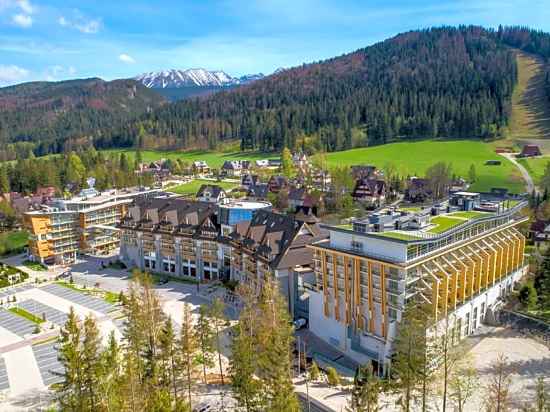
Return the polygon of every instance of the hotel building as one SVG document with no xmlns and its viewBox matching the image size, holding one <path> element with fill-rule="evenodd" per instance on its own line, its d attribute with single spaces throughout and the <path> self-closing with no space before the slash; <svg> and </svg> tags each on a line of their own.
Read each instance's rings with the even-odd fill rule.
<svg viewBox="0 0 550 412">
<path fill-rule="evenodd" d="M 78 252 L 97 254 L 108 252 L 117 248 L 120 242 L 119 231 L 116 227 L 126 213 L 129 204 L 138 198 L 148 198 L 160 195 L 159 190 L 114 190 L 100 193 L 93 189 L 85 189 L 77 196 L 71 199 L 55 199 L 47 205 L 43 206 L 42 210 L 29 212 L 24 215 L 24 224 L 29 232 L 29 258 L 35 261 L 48 264 L 68 264 L 74 262 Z"/>
<path fill-rule="evenodd" d="M 397 220 L 394 228 L 389 229 L 383 225 L 374 225 L 368 221 L 358 221 L 347 227 L 328 227 L 331 237 L 308 246 L 314 251 L 316 286 L 310 293 L 310 331 L 360 363 L 371 361 L 378 367 L 385 368 L 390 362 L 392 354 L 392 343 L 396 336 L 405 305 L 413 299 L 418 299 L 430 305 L 435 319 L 441 323 L 447 319 L 453 339 L 459 339 L 472 333 L 487 316 L 491 316 L 501 300 L 526 271 L 524 256 L 525 239 L 516 226 L 528 219 L 519 213 L 525 201 L 510 208 L 494 213 L 474 211 L 464 211 L 429 217 L 428 221 L 419 226 L 418 219 L 408 219 L 415 223 L 415 230 L 396 229 L 404 219 Z"/>
</svg>

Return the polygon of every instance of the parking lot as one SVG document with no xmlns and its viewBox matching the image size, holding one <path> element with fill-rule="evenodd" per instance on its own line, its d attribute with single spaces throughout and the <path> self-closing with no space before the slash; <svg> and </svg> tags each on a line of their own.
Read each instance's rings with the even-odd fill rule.
<svg viewBox="0 0 550 412">
<path fill-rule="evenodd" d="M 50 284 L 39 288 L 42 290 L 59 297 L 87 308 L 101 313 L 106 314 L 113 309 L 113 306 L 103 300 L 68 288 L 57 284 Z"/>
<path fill-rule="evenodd" d="M 19 307 L 29 312 L 37 317 L 53 323 L 59 326 L 63 326 L 66 321 L 68 316 L 67 314 L 48 305 L 46 305 L 33 299 L 28 299 L 16 305 Z"/>
<path fill-rule="evenodd" d="M 9 389 L 9 384 L 7 372 L 5 362 L 3 358 L 0 358 L 0 390 L 4 390 Z"/>
<path fill-rule="evenodd" d="M 5 329 L 21 337 L 32 333 L 35 329 L 36 325 L 32 322 L 4 309 L 0 309 L 0 327 Z"/>
<path fill-rule="evenodd" d="M 62 365 L 58 358 L 57 342 L 45 343 L 47 344 L 35 345 L 32 347 L 34 356 L 36 360 L 40 373 L 44 385 L 48 386 L 55 383 L 61 382 L 63 379 L 63 374 L 64 370 Z"/>
</svg>

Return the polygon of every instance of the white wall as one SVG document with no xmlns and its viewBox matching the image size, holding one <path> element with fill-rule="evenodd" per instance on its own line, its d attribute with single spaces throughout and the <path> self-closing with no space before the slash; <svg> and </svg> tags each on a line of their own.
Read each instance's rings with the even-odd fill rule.
<svg viewBox="0 0 550 412">
<path fill-rule="evenodd" d="M 389 240 L 367 237 L 359 235 L 355 235 L 350 232 L 344 233 L 344 232 L 333 230 L 335 231 L 330 231 L 330 245 L 336 248 L 346 250 L 353 250 L 351 246 L 352 241 L 360 243 L 363 245 L 362 252 L 366 255 L 372 254 L 373 256 L 386 257 L 392 260 L 401 261 L 406 261 L 406 244 Z"/>
</svg>

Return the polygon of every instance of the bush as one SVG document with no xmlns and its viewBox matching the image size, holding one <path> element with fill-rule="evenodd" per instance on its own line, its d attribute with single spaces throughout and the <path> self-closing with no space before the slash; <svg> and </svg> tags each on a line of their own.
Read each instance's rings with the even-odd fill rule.
<svg viewBox="0 0 550 412">
<path fill-rule="evenodd" d="M 314 360 L 310 368 L 309 375 L 310 380 L 315 381 L 319 379 L 320 373 L 318 366 Z"/>
<path fill-rule="evenodd" d="M 340 377 L 338 373 L 335 368 L 331 367 L 328 367 L 326 371 L 327 373 L 327 380 L 329 385 L 335 387 L 339 385 L 340 383 Z"/>
<path fill-rule="evenodd" d="M 520 302 L 524 304 L 527 309 L 531 310 L 536 308 L 537 304 L 537 292 L 532 284 L 526 284 L 520 289 L 519 294 L 519 298 Z"/>
</svg>

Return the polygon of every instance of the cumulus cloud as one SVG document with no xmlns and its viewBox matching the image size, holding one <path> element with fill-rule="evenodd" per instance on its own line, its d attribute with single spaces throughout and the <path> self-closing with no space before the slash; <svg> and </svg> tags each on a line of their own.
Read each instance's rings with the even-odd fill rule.
<svg viewBox="0 0 550 412">
<path fill-rule="evenodd" d="M 12 17 L 12 22 L 16 25 L 22 28 L 28 28 L 32 26 L 33 22 L 33 20 L 31 16 L 23 14 L 17 14 Z"/>
<path fill-rule="evenodd" d="M 58 23 L 59 25 L 77 30 L 85 34 L 94 34 L 98 32 L 102 28 L 102 24 L 100 19 L 88 19 L 78 12 L 75 12 L 74 18 L 68 18 L 61 15 L 58 19 Z"/>
<path fill-rule="evenodd" d="M 123 62 L 128 64 L 132 64 L 135 63 L 135 59 L 130 56 L 130 55 L 124 53 L 119 55 L 119 60 Z"/>
<path fill-rule="evenodd" d="M 0 65 L 0 85 L 4 85 L 3 86 L 15 83 L 20 82 L 26 79 L 29 74 L 28 70 L 15 65 Z"/>
</svg>

